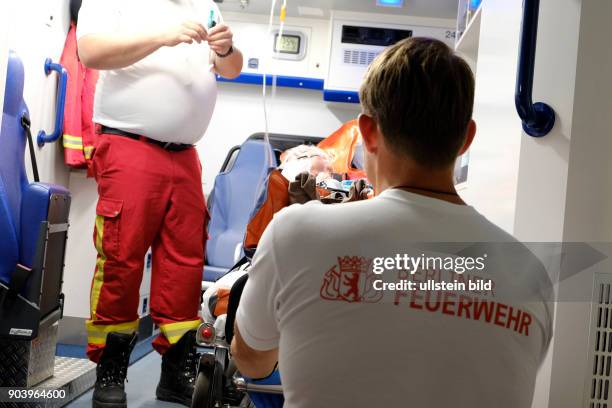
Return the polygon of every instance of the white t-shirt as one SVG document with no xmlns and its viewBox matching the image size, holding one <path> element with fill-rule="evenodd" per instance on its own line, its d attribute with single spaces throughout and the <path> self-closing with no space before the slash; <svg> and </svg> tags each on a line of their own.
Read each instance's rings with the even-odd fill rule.
<svg viewBox="0 0 612 408">
<path fill-rule="evenodd" d="M 102 71 L 96 89 L 93 121 L 103 125 L 142 135 L 165 142 L 192 144 L 198 141 L 204 135 L 213 113 L 217 95 L 216 79 L 209 61 L 209 48 L 207 43 L 197 44 L 181 44 L 175 47 L 164 47 L 131 66 L 122 69 Z M 177 26 L 187 20 L 200 22 L 207 28 L 212 9 L 217 23 L 222 21 L 218 6 L 211 0 L 84 0 L 79 15 L 77 39 L 89 34 L 127 34 L 157 32 Z"/>
<path fill-rule="evenodd" d="M 280 212 L 266 230 L 259 245 L 237 313 L 238 328 L 247 345 L 259 351 L 279 347 L 279 365 L 287 408 L 332 407 L 469 407 L 530 408 L 533 396 L 535 377 L 549 344 L 552 333 L 552 309 L 547 291 L 551 288 L 550 278 L 537 259 L 511 259 L 516 247 L 524 247 L 469 206 L 461 206 L 395 189 L 385 191 L 373 200 L 337 205 L 308 204 L 292 206 Z M 444 296 L 441 303 L 427 303 L 424 291 L 373 291 L 373 281 L 382 277 L 384 282 L 398 282 L 397 269 L 376 276 L 368 260 L 405 254 L 416 256 L 439 252 L 438 242 L 445 248 L 462 248 L 466 243 L 504 243 L 509 249 L 488 254 L 487 271 L 471 275 L 493 280 L 495 289 L 460 296 L 449 292 L 429 292 L 428 296 Z M 422 270 L 414 276 L 414 282 L 436 280 L 434 271 L 426 278 Z"/>
</svg>

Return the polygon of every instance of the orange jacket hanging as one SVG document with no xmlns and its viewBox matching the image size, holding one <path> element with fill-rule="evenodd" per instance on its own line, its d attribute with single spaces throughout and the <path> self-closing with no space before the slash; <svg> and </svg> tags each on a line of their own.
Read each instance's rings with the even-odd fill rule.
<svg viewBox="0 0 612 408">
<path fill-rule="evenodd" d="M 83 168 L 90 167 L 91 158 L 96 144 L 97 135 L 92 120 L 95 89 L 98 78 L 98 72 L 85 67 L 79 60 L 77 51 L 76 24 L 72 22 L 66 41 L 64 50 L 61 59 L 61 63 L 68 72 L 68 82 L 66 98 L 63 137 L 63 141 L 65 161 L 68 166 L 75 168 Z"/>
<path fill-rule="evenodd" d="M 357 145 L 361 136 L 357 120 L 352 120 L 346 123 L 331 135 L 319 143 L 318 147 L 327 152 L 332 159 L 332 164 L 335 173 L 342 174 L 346 179 L 355 180 L 367 177 L 365 171 L 353 168 L 352 162 L 354 157 Z"/>
</svg>

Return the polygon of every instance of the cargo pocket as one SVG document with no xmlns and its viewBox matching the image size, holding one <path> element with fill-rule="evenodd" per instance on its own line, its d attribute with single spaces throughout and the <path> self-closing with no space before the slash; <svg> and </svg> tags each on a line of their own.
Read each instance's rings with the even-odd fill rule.
<svg viewBox="0 0 612 408">
<path fill-rule="evenodd" d="M 117 200 L 100 197 L 96 209 L 96 223 L 97 237 L 96 246 L 99 253 L 101 249 L 107 258 L 117 259 L 119 257 L 120 243 L 120 223 L 123 206 L 123 200 Z"/>
</svg>

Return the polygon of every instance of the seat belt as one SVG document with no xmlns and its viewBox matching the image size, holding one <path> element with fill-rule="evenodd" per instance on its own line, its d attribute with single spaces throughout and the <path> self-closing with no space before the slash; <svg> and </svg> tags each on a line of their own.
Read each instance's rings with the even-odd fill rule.
<svg viewBox="0 0 612 408">
<path fill-rule="evenodd" d="M 39 174 L 38 170 L 33 141 L 31 133 L 31 122 L 27 114 L 24 114 L 21 119 L 21 124 L 25 131 L 27 136 L 32 166 L 33 176 L 35 182 L 40 182 Z"/>
<path fill-rule="evenodd" d="M 13 299 L 22 292 L 25 287 L 32 272 L 32 269 L 20 264 L 17 264 L 13 273 L 9 287 L 9 296 Z M 27 137 L 32 165 L 33 175 L 35 182 L 40 182 L 37 164 L 31 132 L 31 122 L 27 114 L 24 114 L 21 119 L 21 124 L 25 131 Z"/>
</svg>

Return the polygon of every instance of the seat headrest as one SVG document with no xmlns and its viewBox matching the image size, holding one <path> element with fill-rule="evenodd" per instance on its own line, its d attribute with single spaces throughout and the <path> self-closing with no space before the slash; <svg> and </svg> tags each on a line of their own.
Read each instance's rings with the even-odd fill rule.
<svg viewBox="0 0 612 408">
<path fill-rule="evenodd" d="M 11 51 L 9 55 L 2 122 L 0 133 L 0 176 L 2 180 L 5 192 L 4 201 L 10 211 L 11 221 L 16 226 L 20 217 L 21 194 L 28 182 L 25 170 L 24 158 L 26 139 L 24 130 L 21 124 L 21 116 L 27 112 L 27 107 L 23 99 L 24 79 L 24 67 L 17 54 Z"/>
<path fill-rule="evenodd" d="M 245 166 L 251 169 L 255 168 L 260 169 L 267 169 L 269 167 L 267 160 L 270 157 L 275 157 L 268 144 L 262 141 L 256 140 L 248 140 L 242 145 L 234 167 L 238 166 L 240 167 Z M 269 156 L 266 156 L 266 151 L 269 151 Z"/>
<path fill-rule="evenodd" d="M 5 89 L 4 103 L 3 112 L 12 116 L 19 116 L 23 107 L 24 73 L 24 67 L 22 61 L 12 49 L 9 54 L 7 73 L 7 85 Z"/>
</svg>

